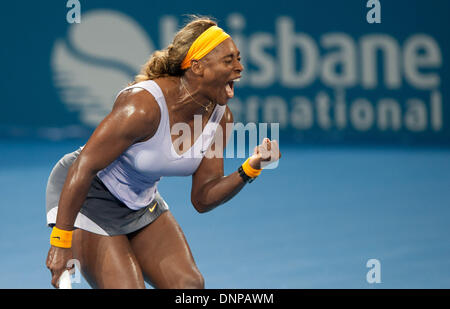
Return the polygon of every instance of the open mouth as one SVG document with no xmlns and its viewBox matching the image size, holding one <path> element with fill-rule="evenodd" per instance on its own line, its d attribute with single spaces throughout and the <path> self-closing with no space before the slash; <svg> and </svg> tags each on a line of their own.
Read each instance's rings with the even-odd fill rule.
<svg viewBox="0 0 450 309">
<path fill-rule="evenodd" d="M 240 77 L 239 77 L 232 80 L 228 81 L 225 87 L 225 92 L 226 90 L 227 95 L 229 98 L 233 98 L 234 96 L 234 82 L 240 80 Z"/>
</svg>

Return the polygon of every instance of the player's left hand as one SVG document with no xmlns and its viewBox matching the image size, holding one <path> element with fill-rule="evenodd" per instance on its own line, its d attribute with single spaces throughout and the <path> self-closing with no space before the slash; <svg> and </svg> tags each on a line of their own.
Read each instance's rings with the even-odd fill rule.
<svg viewBox="0 0 450 309">
<path fill-rule="evenodd" d="M 249 161 L 250 166 L 256 169 L 260 169 L 280 159 L 281 155 L 279 148 L 278 142 L 276 140 L 272 140 L 265 138 L 261 144 L 255 147 L 254 152 Z"/>
</svg>

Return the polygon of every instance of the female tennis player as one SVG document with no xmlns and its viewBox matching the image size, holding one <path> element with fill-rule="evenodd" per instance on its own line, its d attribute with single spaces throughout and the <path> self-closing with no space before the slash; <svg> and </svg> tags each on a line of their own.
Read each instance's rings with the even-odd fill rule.
<svg viewBox="0 0 450 309">
<path fill-rule="evenodd" d="M 46 196 L 47 222 L 52 229 L 49 252 L 46 263 L 52 274 L 52 285 L 58 288 L 58 279 L 68 267 L 68 261 L 73 258 L 79 260 L 82 274 L 93 288 L 145 288 L 144 280 L 156 288 L 204 288 L 204 280 L 196 265 L 183 233 L 157 189 L 158 181 L 165 176 L 192 176 L 191 202 L 199 213 L 207 212 L 229 200 L 261 173 L 263 163 L 277 161 L 280 156 L 277 142 L 266 139 L 234 173 L 224 177 L 222 157 L 212 155 L 212 145 L 226 145 L 226 134 L 217 134 L 225 131 L 234 120 L 226 102 L 235 95 L 233 82 L 240 77 L 243 70 L 239 51 L 231 38 L 209 18 L 196 17 L 176 34 L 172 43 L 164 50 L 153 54 L 133 83 L 118 94 L 111 112 L 98 126 L 86 144 L 75 152 L 65 155 L 54 167 L 48 181 Z M 180 134 L 169 129 L 182 122 L 190 129 L 190 134 Z M 201 115 L 201 132 L 195 134 L 194 115 Z M 222 144 L 213 142 L 221 137 Z"/>
</svg>

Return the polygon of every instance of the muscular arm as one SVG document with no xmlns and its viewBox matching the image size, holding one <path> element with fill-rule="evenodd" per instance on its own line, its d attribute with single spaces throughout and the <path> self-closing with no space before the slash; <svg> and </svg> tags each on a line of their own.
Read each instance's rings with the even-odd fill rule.
<svg viewBox="0 0 450 309">
<path fill-rule="evenodd" d="M 93 179 L 97 172 L 106 167 L 125 151 L 127 148 L 136 142 L 150 138 L 156 132 L 160 119 L 160 111 L 156 101 L 152 95 L 141 89 L 135 89 L 124 92 L 118 97 L 110 114 L 102 121 L 88 141 L 77 159 L 69 169 L 62 191 L 60 198 L 56 223 L 57 228 L 68 230 L 72 230 L 76 216 L 81 208 Z"/>
<path fill-rule="evenodd" d="M 226 202 L 234 196 L 244 187 L 245 183 L 236 171 L 227 176 L 224 176 L 223 163 L 223 158 L 210 157 L 207 152 L 207 156 L 203 158 L 201 163 L 193 176 L 193 181 L 192 185 L 191 198 L 192 203 L 198 212 L 203 213 L 211 210 L 217 206 Z M 225 147 L 230 131 L 225 134 L 226 130 L 226 123 L 233 123 L 233 117 L 228 107 L 220 123 L 223 133 L 223 144 Z"/>
<path fill-rule="evenodd" d="M 234 196 L 244 187 L 245 183 L 237 171 L 232 173 L 228 176 L 224 176 L 223 165 L 223 157 L 218 158 L 210 155 L 212 150 L 211 146 L 206 155 L 203 159 L 199 167 L 193 176 L 193 181 L 191 193 L 191 202 L 199 213 L 210 211 L 217 206 L 226 202 Z M 252 168 L 257 169 L 279 160 L 281 157 L 277 140 L 270 141 L 268 138 L 265 138 L 262 143 L 256 147 L 252 156 L 250 157 L 249 164 Z M 228 107 L 220 124 L 224 133 L 226 131 L 226 124 L 233 124 L 233 118 L 231 112 Z M 230 131 L 223 137 L 223 145 L 226 145 L 227 139 L 231 134 L 232 126 L 229 126 Z M 222 148 L 221 153 L 224 153 Z"/>
</svg>

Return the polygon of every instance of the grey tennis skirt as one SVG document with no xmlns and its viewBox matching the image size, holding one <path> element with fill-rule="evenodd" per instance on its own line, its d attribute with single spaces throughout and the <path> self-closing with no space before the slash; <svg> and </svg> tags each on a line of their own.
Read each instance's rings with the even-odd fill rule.
<svg viewBox="0 0 450 309">
<path fill-rule="evenodd" d="M 111 193 L 96 175 L 91 184 L 89 191 L 75 222 L 74 227 L 82 229 L 97 234 L 109 236 L 129 234 L 138 230 L 146 226 L 157 219 L 161 214 L 169 209 L 168 205 L 158 193 L 149 205 L 138 210 L 133 210 L 129 208 L 122 202 L 114 196 Z M 62 158 L 58 162 L 54 167 L 49 177 L 46 190 L 46 203 L 47 225 L 51 227 L 55 226 L 57 214 L 59 199 L 69 168 L 80 154 L 82 147 L 74 152 L 67 154 Z"/>
</svg>

